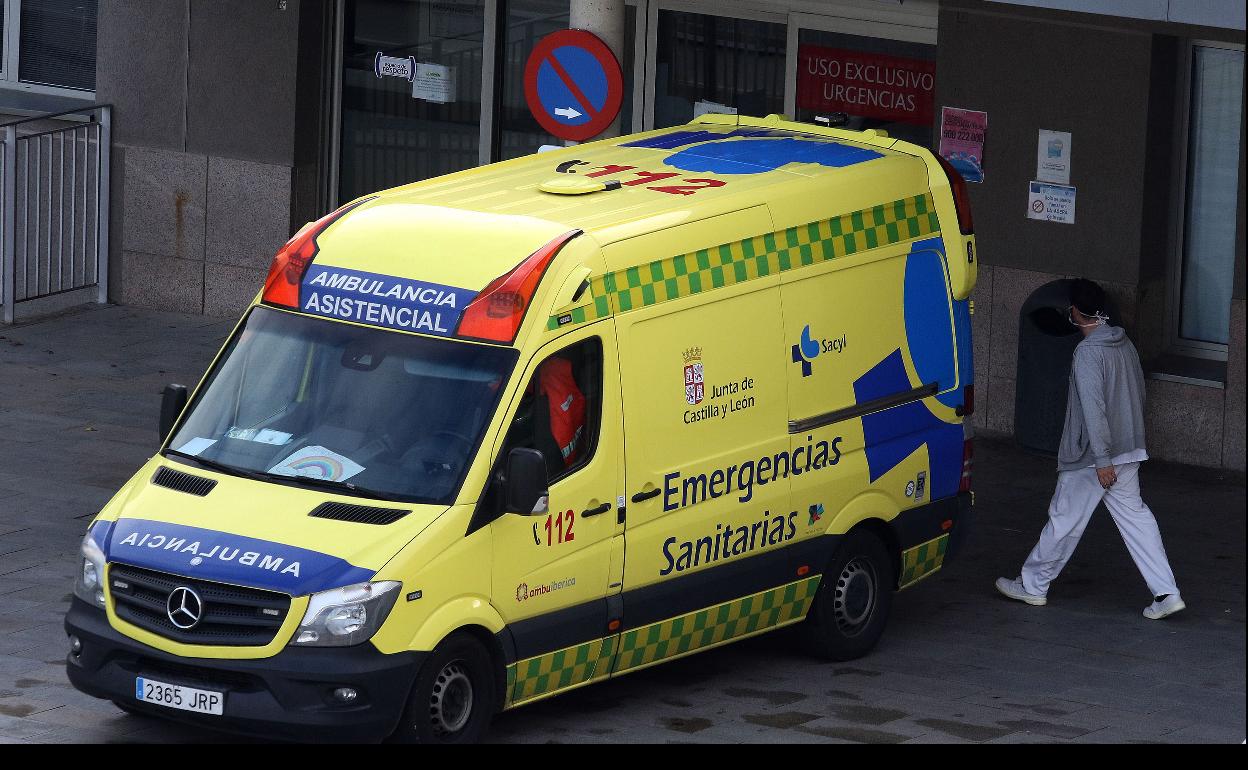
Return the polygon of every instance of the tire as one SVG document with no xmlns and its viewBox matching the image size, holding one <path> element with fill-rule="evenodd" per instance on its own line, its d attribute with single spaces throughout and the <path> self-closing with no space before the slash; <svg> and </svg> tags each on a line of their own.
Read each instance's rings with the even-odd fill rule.
<svg viewBox="0 0 1248 770">
<path fill-rule="evenodd" d="M 860 529 L 851 533 L 838 549 L 820 583 L 810 613 L 804 625 L 807 645 L 815 655 L 834 661 L 846 661 L 862 657 L 873 649 L 886 627 L 895 585 L 893 561 L 881 540 L 869 531 Z"/>
<path fill-rule="evenodd" d="M 416 677 L 399 725 L 389 740 L 396 743 L 455 744 L 475 743 L 483 737 L 498 706 L 493 658 L 480 642 L 467 633 L 455 633 L 437 646 Z"/>
</svg>

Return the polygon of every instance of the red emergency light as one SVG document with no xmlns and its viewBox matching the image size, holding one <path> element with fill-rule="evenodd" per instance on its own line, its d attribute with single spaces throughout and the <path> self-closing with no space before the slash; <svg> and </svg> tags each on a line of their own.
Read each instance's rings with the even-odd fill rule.
<svg viewBox="0 0 1248 770">
<path fill-rule="evenodd" d="M 466 307 L 460 319 L 455 333 L 457 337 L 510 344 L 514 341 L 536 289 L 553 259 L 568 242 L 580 234 L 582 230 L 574 230 L 554 239 L 527 258 L 510 271 L 489 283 Z"/>
<path fill-rule="evenodd" d="M 941 155 L 935 154 L 936 158 L 949 181 L 953 195 L 960 232 L 964 235 L 970 235 L 974 233 L 973 221 L 967 184 L 960 173 Z"/>
<path fill-rule="evenodd" d="M 299 309 L 299 286 L 318 249 L 316 238 L 336 220 L 354 208 L 373 199 L 369 197 L 347 204 L 315 221 L 304 225 L 276 254 L 270 268 L 261 300 L 266 304 Z"/>
</svg>

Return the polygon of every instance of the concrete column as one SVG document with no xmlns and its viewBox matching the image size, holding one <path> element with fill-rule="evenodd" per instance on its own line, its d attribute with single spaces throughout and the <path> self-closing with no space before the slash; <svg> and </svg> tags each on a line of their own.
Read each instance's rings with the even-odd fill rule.
<svg viewBox="0 0 1248 770">
<path fill-rule="evenodd" d="M 591 32 L 601 39 L 610 49 L 622 66 L 624 61 L 625 21 L 625 0 L 571 0 L 569 22 L 571 28 Z M 620 135 L 620 122 L 618 117 L 598 138 L 612 137 Z M 625 94 L 624 99 L 631 98 L 631 94 Z"/>
</svg>

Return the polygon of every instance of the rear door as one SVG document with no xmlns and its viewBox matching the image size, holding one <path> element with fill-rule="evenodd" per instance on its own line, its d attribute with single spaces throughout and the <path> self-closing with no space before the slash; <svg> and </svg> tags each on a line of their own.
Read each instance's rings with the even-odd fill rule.
<svg viewBox="0 0 1248 770">
<path fill-rule="evenodd" d="M 961 467 L 962 429 L 955 407 L 962 403 L 955 326 L 955 309 L 950 295 L 947 269 L 940 238 L 927 238 L 848 253 L 786 273 L 783 288 L 785 337 L 791 352 L 787 375 L 792 414 L 792 451 L 805 457 L 827 446 L 837 468 L 805 473 L 794 479 L 794 506 L 812 518 L 844 516 L 832 530 L 842 533 L 864 516 L 889 517 L 894 513 L 956 492 Z"/>
</svg>

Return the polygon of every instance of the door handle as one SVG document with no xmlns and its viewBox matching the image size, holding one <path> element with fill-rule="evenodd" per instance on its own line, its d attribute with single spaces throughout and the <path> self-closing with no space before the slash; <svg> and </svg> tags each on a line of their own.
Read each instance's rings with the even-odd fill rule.
<svg viewBox="0 0 1248 770">
<path fill-rule="evenodd" d="M 633 495 L 631 499 L 633 503 L 639 503 L 657 496 L 661 493 L 662 489 L 656 488 L 647 492 L 640 492 Z"/>
<path fill-rule="evenodd" d="M 612 506 L 611 502 L 605 502 L 594 508 L 585 510 L 581 512 L 581 517 L 586 518 L 603 514 L 611 510 Z"/>
</svg>

